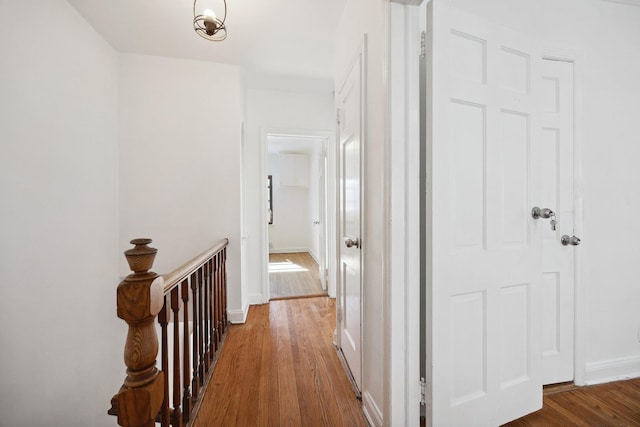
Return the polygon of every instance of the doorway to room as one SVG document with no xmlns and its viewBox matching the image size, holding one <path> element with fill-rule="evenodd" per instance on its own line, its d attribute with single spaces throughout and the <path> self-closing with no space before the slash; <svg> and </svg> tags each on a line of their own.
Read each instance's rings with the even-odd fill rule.
<svg viewBox="0 0 640 427">
<path fill-rule="evenodd" d="M 293 134 L 266 134 L 266 167 L 267 233 L 268 248 L 267 259 L 268 294 L 269 300 L 327 295 L 328 250 L 327 233 L 327 138 L 314 136 Z"/>
</svg>

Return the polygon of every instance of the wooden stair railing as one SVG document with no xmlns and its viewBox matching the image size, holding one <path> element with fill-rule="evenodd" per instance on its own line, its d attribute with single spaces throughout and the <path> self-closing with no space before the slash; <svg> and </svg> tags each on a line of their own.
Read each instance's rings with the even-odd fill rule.
<svg viewBox="0 0 640 427">
<path fill-rule="evenodd" d="M 195 418 L 226 334 L 227 325 L 226 254 L 229 239 L 224 239 L 214 246 L 163 277 L 149 271 L 152 266 L 157 250 L 148 246 L 152 239 L 135 239 L 130 242 L 136 246 L 126 251 L 125 255 L 133 272 L 120 283 L 117 292 L 117 315 L 128 323 L 129 329 L 125 346 L 124 357 L 127 368 L 127 376 L 121 389 L 112 399 L 109 414 L 118 416 L 118 424 L 124 427 L 153 427 L 157 421 L 163 427 L 177 427 L 190 426 Z M 154 321 L 157 315 L 160 333 L 161 370 L 156 369 L 156 358 L 158 354 L 158 340 Z"/>
</svg>

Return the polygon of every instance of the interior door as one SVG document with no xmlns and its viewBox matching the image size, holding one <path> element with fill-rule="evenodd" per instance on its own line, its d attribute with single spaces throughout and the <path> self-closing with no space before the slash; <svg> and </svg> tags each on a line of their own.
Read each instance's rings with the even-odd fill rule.
<svg viewBox="0 0 640 427">
<path fill-rule="evenodd" d="M 542 283 L 543 303 L 542 368 L 544 384 L 548 384 L 571 381 L 574 377 L 574 248 L 570 245 L 565 246 L 561 244 L 561 235 L 574 235 L 574 151 L 573 128 L 574 122 L 573 81 L 573 63 L 551 60 L 543 60 L 543 107 L 541 149 L 543 177 L 542 197 L 541 202 L 543 206 L 553 209 L 556 213 L 558 223 L 555 231 L 548 227 L 543 227 L 543 278 Z"/>
<path fill-rule="evenodd" d="M 532 219 L 531 208 L 540 204 L 540 176 L 538 144 L 541 131 L 540 116 L 541 53 L 536 44 L 524 36 L 448 6 L 445 1 L 435 0 L 430 3 L 427 39 L 428 86 L 427 119 L 427 304 L 427 423 L 434 426 L 496 426 L 541 408 L 542 400 L 540 317 L 541 312 L 542 230 L 550 227 L 549 220 Z"/>
<path fill-rule="evenodd" d="M 327 184 L 326 186 L 327 172 L 326 168 L 327 160 L 327 153 L 326 142 L 323 140 L 318 165 L 318 183 L 319 193 L 318 214 L 319 222 L 318 226 L 319 254 L 319 273 L 322 290 L 327 291 L 327 273 L 328 269 L 327 264 L 328 260 L 327 253 L 327 205 Z"/>
<path fill-rule="evenodd" d="M 339 232 L 342 240 L 339 244 L 339 297 L 340 301 L 337 311 L 339 338 L 338 342 L 358 389 L 361 387 L 361 318 L 362 312 L 361 303 L 362 297 L 361 272 L 361 154 L 363 129 L 362 102 L 363 86 L 363 50 L 356 57 L 338 90 L 339 170 Z"/>
</svg>

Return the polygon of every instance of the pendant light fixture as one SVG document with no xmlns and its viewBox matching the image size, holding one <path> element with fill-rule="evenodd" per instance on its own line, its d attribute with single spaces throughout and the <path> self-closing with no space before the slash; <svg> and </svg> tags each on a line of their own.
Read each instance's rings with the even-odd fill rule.
<svg viewBox="0 0 640 427">
<path fill-rule="evenodd" d="M 227 32 L 225 24 L 227 11 L 226 0 L 221 0 L 224 4 L 224 13 L 222 18 L 217 17 L 212 9 L 206 9 L 199 14 L 196 13 L 196 5 L 199 0 L 194 0 L 193 11 L 194 16 L 193 25 L 195 32 L 202 37 L 208 40 L 215 41 L 221 41 L 227 38 Z"/>
</svg>

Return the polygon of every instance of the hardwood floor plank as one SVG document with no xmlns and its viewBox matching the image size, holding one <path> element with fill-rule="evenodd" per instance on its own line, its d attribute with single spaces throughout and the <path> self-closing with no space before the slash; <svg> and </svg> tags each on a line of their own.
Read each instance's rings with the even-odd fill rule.
<svg viewBox="0 0 640 427">
<path fill-rule="evenodd" d="M 367 427 L 361 407 L 340 364 L 333 343 L 333 332 L 335 328 L 335 301 L 325 297 L 294 300 L 273 301 L 269 304 L 251 307 L 246 324 L 231 326 L 200 411 L 194 423 L 194 427 L 223 426 L 330 426 Z"/>
<path fill-rule="evenodd" d="M 319 266 L 309 253 L 274 253 L 269 255 L 269 272 L 270 294 L 271 300 L 278 300 L 276 299 L 316 296 L 323 296 L 328 293 L 322 289 L 319 273 Z"/>
<path fill-rule="evenodd" d="M 561 427 L 570 426 L 587 427 L 640 426 L 640 378 L 629 380 L 585 387 L 568 388 L 565 390 L 544 395 L 543 409 L 504 425 L 511 427 Z"/>
</svg>

